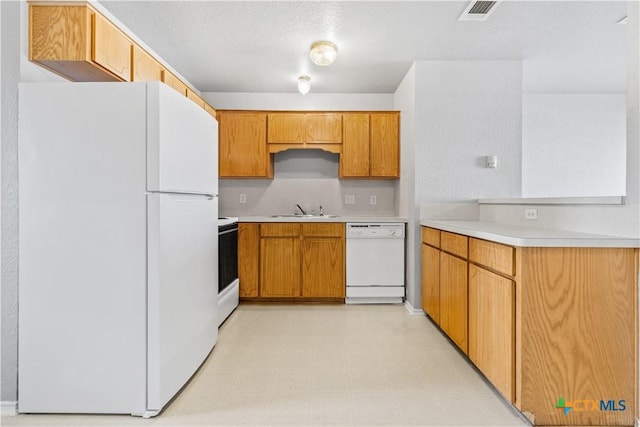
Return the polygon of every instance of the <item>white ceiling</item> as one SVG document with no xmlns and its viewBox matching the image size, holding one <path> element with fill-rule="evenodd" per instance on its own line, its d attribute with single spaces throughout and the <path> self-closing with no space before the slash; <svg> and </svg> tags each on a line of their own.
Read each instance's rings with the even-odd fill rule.
<svg viewBox="0 0 640 427">
<path fill-rule="evenodd" d="M 393 93 L 415 60 L 524 60 L 524 85 L 526 91 L 556 91 L 625 92 L 626 25 L 616 23 L 626 15 L 626 2 L 610 1 L 501 1 L 486 22 L 457 21 L 469 1 L 117 1 L 99 2 L 198 89 L 204 92 L 296 92 L 296 78 L 303 73 L 312 77 L 312 93 Z M 339 47 L 338 60 L 329 67 L 314 66 L 307 57 L 310 43 L 323 39 L 333 41 Z"/>
</svg>

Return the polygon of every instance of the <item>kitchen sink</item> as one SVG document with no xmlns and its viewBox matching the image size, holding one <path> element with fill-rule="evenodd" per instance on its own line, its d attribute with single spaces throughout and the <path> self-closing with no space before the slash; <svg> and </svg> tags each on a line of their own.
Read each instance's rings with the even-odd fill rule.
<svg viewBox="0 0 640 427">
<path fill-rule="evenodd" d="M 281 215 L 272 215 L 272 218 L 290 218 L 311 219 L 336 218 L 340 217 L 337 215 L 324 215 L 302 214 L 283 214 Z"/>
</svg>

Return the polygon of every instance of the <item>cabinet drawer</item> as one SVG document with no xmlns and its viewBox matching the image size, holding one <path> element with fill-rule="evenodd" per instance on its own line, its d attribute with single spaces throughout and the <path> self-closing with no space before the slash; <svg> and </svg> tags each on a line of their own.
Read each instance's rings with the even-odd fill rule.
<svg viewBox="0 0 640 427">
<path fill-rule="evenodd" d="M 302 233 L 306 238 L 306 236 L 329 237 L 344 237 L 345 233 L 345 225 L 341 223 L 321 223 L 315 224 L 303 223 L 302 226 Z"/>
<path fill-rule="evenodd" d="M 260 235 L 263 237 L 283 237 L 290 236 L 295 237 L 300 235 L 301 228 L 301 224 L 297 223 L 262 223 L 260 229 Z"/>
<path fill-rule="evenodd" d="M 431 246 L 438 248 L 440 247 L 440 232 L 439 230 L 427 227 L 422 227 L 422 242 Z"/>
<path fill-rule="evenodd" d="M 498 272 L 511 276 L 515 275 L 514 248 L 509 246 L 493 242 L 472 238 L 469 240 L 469 260 L 476 263 L 487 267 Z"/>
<path fill-rule="evenodd" d="M 441 233 L 441 240 L 440 242 L 442 250 L 463 258 L 467 258 L 468 252 L 468 237 L 457 234 L 443 231 Z"/>
</svg>

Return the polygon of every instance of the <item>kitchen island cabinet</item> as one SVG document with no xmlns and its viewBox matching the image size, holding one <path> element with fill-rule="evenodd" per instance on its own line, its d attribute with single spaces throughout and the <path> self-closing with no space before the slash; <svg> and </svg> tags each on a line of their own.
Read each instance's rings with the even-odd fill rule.
<svg viewBox="0 0 640 427">
<path fill-rule="evenodd" d="M 538 231 L 510 226 L 504 227 L 490 223 L 443 221 L 423 221 L 423 256 L 436 245 L 425 236 L 447 233 L 467 240 L 468 290 L 468 357 L 506 399 L 510 401 L 535 425 L 633 425 L 638 414 L 637 297 L 639 249 L 624 239 L 567 232 Z M 422 271 L 423 289 L 429 289 L 429 276 L 435 273 Z M 512 238 L 498 233 L 503 228 L 518 235 Z M 433 263 L 423 263 L 423 269 L 431 269 Z M 432 314 L 433 310 L 427 307 L 427 313 L 436 321 Z"/>
</svg>

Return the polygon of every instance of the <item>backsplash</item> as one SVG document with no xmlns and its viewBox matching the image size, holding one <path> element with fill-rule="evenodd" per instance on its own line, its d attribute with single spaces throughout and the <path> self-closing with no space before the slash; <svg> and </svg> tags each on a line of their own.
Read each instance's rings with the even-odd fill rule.
<svg viewBox="0 0 640 427">
<path fill-rule="evenodd" d="M 339 156 L 319 150 L 290 150 L 274 155 L 274 180 L 242 179 L 219 179 L 220 204 L 219 209 L 221 216 L 267 216 L 279 214 L 293 214 L 296 210 L 296 204 L 300 204 L 305 211 L 319 211 L 319 206 L 322 205 L 324 213 L 343 216 L 391 216 L 397 214 L 395 197 L 397 180 L 338 180 L 339 166 Z M 345 196 L 354 196 L 354 204 L 345 204 Z M 371 204 L 371 197 L 375 195 L 375 204 Z"/>
</svg>

